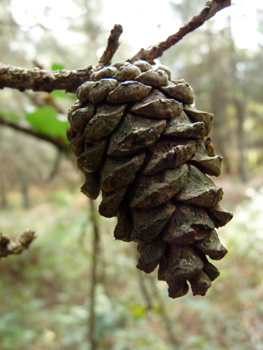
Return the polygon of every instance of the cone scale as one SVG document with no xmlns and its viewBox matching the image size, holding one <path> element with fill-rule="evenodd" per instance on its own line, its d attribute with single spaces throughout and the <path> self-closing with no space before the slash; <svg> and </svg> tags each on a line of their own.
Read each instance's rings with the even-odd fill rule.
<svg viewBox="0 0 263 350">
<path fill-rule="evenodd" d="M 82 192 L 91 199 L 96 199 L 101 192 L 100 215 L 107 217 L 117 217 L 117 222 L 114 232 L 114 237 L 127 242 L 132 241 L 137 242 L 139 257 L 137 268 L 147 273 L 152 273 L 158 266 L 158 279 L 167 282 L 169 295 L 173 299 L 187 294 L 190 285 L 194 295 L 205 295 L 213 280 L 218 277 L 219 271 L 207 258 L 218 260 L 224 257 L 227 251 L 220 241 L 215 229 L 224 225 L 232 219 L 232 214 L 221 207 L 220 203 L 224 191 L 213 183 L 210 176 L 220 176 L 222 158 L 211 151 L 211 140 L 208 136 L 211 130 L 213 114 L 194 109 L 194 94 L 192 89 L 184 80 L 172 81 L 169 69 L 163 66 L 155 69 L 146 61 L 139 60 L 133 64 L 122 61 L 94 72 L 90 81 L 84 83 L 77 90 L 78 101 L 69 109 L 68 116 L 70 124 L 67 133 L 72 149 L 77 157 L 77 165 L 85 175 L 85 182 L 81 188 Z"/>
</svg>

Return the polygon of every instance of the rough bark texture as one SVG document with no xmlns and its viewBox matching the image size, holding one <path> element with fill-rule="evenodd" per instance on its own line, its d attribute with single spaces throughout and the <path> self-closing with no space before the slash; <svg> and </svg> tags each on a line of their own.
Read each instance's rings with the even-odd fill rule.
<svg viewBox="0 0 263 350">
<path fill-rule="evenodd" d="M 54 90 L 64 90 L 67 92 L 71 92 L 75 93 L 77 89 L 81 84 L 90 79 L 90 76 L 94 70 L 94 66 L 89 66 L 86 68 L 75 70 L 61 70 L 52 72 L 36 68 L 30 69 L 26 69 L 18 67 L 14 67 L 6 65 L 0 65 L 0 88 L 8 87 L 22 91 L 29 89 L 35 91 L 43 91 L 50 92 Z"/>
</svg>

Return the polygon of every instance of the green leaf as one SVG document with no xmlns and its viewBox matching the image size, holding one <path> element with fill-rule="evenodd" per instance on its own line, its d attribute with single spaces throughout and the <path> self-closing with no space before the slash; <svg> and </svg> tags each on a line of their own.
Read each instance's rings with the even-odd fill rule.
<svg viewBox="0 0 263 350">
<path fill-rule="evenodd" d="M 57 70 L 61 70 L 65 69 L 65 66 L 64 65 L 60 63 L 54 62 L 51 67 L 51 70 L 56 71 Z"/>
<path fill-rule="evenodd" d="M 27 121 L 31 124 L 34 129 L 47 135 L 61 137 L 64 141 L 68 142 L 66 136 L 66 129 L 69 125 L 69 121 L 60 120 L 57 115 L 54 109 L 48 106 L 44 106 L 37 108 L 34 112 L 30 113 L 26 113 L 26 117 Z"/>
</svg>

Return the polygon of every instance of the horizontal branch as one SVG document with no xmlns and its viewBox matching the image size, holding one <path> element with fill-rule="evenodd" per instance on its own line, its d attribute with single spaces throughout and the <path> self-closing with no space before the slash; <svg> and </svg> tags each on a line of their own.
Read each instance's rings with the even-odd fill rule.
<svg viewBox="0 0 263 350">
<path fill-rule="evenodd" d="M 222 9 L 231 5 L 231 0 L 213 0 L 207 2 L 205 6 L 199 14 L 195 16 L 187 23 L 183 26 L 174 34 L 170 36 L 164 41 L 161 42 L 156 45 L 152 46 L 147 49 L 142 49 L 135 55 L 130 60 L 130 62 L 134 62 L 139 59 L 145 60 L 152 64 L 155 64 L 154 59 L 162 56 L 163 52 L 170 48 L 172 46 L 179 42 L 182 38 L 202 25 L 209 19 Z"/>
<path fill-rule="evenodd" d="M 22 91 L 28 90 L 39 91 L 43 91 L 50 92 L 54 90 L 65 90 L 66 92 L 70 92 L 75 93 L 77 88 L 86 81 L 90 79 L 90 76 L 94 70 L 94 67 L 90 65 L 86 68 L 79 69 L 75 70 L 69 70 L 49 71 L 41 69 L 35 68 L 31 69 L 27 69 L 5 65 L 1 64 L 0 67 L 0 89 L 7 87 L 16 89 Z"/>
<path fill-rule="evenodd" d="M 61 151 L 65 153 L 68 153 L 70 149 L 69 148 L 69 147 L 61 138 L 57 137 L 53 137 L 42 133 L 25 126 L 23 126 L 17 123 L 12 122 L 8 119 L 3 117 L 0 114 L 0 125 L 8 126 L 9 127 L 18 131 L 25 133 L 29 135 L 48 142 L 52 144 Z"/>
<path fill-rule="evenodd" d="M 34 232 L 30 230 L 26 230 L 15 240 L 11 240 L 6 234 L 0 233 L 0 258 L 7 257 L 8 255 L 17 254 L 21 254 L 24 250 L 28 249 L 31 243 L 36 237 Z"/>
<path fill-rule="evenodd" d="M 79 86 L 86 81 L 90 80 L 91 75 L 96 69 L 110 64 L 112 58 L 119 46 L 119 38 L 122 32 L 122 26 L 117 24 L 112 30 L 108 40 L 108 44 L 103 54 L 100 59 L 97 68 L 91 65 L 85 68 L 74 70 L 69 70 L 49 71 L 37 68 L 27 69 L 0 64 L 0 88 L 8 87 L 22 91 L 28 90 L 50 92 L 56 89 L 74 93 Z M 231 0 L 213 0 L 207 2 L 202 11 L 183 26 L 174 34 L 170 36 L 164 41 L 147 49 L 142 49 L 129 61 L 133 62 L 138 59 L 146 60 L 150 63 L 154 64 L 154 60 L 162 55 L 164 51 L 177 43 L 186 35 L 202 25 L 209 19 L 222 9 L 231 5 Z"/>
<path fill-rule="evenodd" d="M 90 65 L 88 67 L 75 70 L 65 70 L 51 71 L 40 69 L 36 67 L 32 69 L 27 69 L 0 64 L 0 89 L 7 87 L 22 91 L 29 90 L 50 92 L 54 90 L 64 90 L 67 92 L 75 93 L 79 86 L 86 81 L 90 80 L 90 75 L 97 69 L 110 64 L 112 58 L 119 46 L 119 38 L 123 30 L 121 25 L 116 24 L 111 31 L 106 48 L 100 59 L 97 67 Z"/>
</svg>

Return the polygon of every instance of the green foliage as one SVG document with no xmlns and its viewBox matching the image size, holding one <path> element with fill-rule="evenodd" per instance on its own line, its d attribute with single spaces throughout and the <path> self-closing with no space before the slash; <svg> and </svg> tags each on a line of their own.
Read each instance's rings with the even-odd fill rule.
<svg viewBox="0 0 263 350">
<path fill-rule="evenodd" d="M 54 71 L 61 70 L 65 69 L 65 65 L 61 63 L 54 62 L 51 67 L 51 70 Z"/>
<path fill-rule="evenodd" d="M 57 136 L 61 138 L 65 141 L 67 141 L 65 131 L 67 126 L 69 126 L 69 122 L 64 120 L 60 120 L 55 110 L 48 106 L 43 106 L 38 108 L 32 113 L 26 112 L 26 119 L 32 126 L 36 130 L 42 133 L 52 136 Z"/>
<path fill-rule="evenodd" d="M 68 98 L 72 95 L 72 101 L 75 101 L 76 100 L 76 96 L 75 94 L 71 94 L 65 92 L 66 91 L 60 90 L 54 90 L 49 94 L 53 97 L 56 98 L 65 99 L 63 98 Z"/>
</svg>

